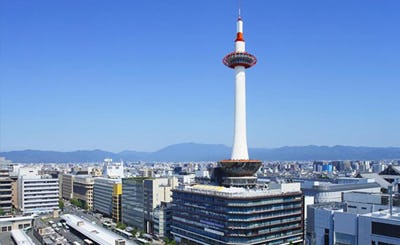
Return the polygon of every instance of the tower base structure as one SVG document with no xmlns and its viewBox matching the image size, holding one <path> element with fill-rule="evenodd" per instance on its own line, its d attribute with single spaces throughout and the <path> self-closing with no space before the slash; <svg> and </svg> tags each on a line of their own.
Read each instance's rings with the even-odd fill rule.
<svg viewBox="0 0 400 245">
<path fill-rule="evenodd" d="M 256 186 L 257 184 L 257 177 L 255 176 L 246 176 L 244 177 L 222 177 L 222 180 L 221 185 L 225 187 L 245 187 L 252 188 Z"/>
<path fill-rule="evenodd" d="M 254 187 L 257 182 L 257 178 L 255 175 L 262 163 L 260 160 L 221 160 L 219 164 L 221 171 L 222 176 L 220 185 L 227 187 Z"/>
</svg>

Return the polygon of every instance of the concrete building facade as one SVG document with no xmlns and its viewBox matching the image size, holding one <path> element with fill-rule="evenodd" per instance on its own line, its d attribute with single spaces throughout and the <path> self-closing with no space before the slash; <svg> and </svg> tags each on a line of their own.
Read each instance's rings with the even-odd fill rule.
<svg viewBox="0 0 400 245">
<path fill-rule="evenodd" d="M 171 233 L 172 214 L 172 210 L 171 203 L 165 202 L 161 202 L 161 204 L 157 206 L 154 210 L 153 218 L 154 222 L 154 229 L 153 234 L 160 238 L 162 238 L 166 237 L 171 238 Z"/>
<path fill-rule="evenodd" d="M 61 188 L 62 198 L 69 200 L 73 198 L 73 184 L 75 176 L 76 175 L 70 174 L 62 174 L 61 177 L 62 181 L 60 182 L 62 183 Z"/>
<path fill-rule="evenodd" d="M 382 245 L 400 244 L 400 209 L 394 209 L 392 216 L 387 210 L 360 215 L 358 219 L 358 243 L 359 245 L 363 244 Z"/>
<path fill-rule="evenodd" d="M 6 213 L 10 213 L 12 208 L 12 180 L 9 175 L 9 169 L 10 171 L 8 164 L 4 163 L 1 162 L 1 159 L 0 162 L 0 209 Z"/>
<path fill-rule="evenodd" d="M 53 210 L 59 208 L 59 183 L 58 178 L 50 178 L 50 176 L 28 175 L 19 176 L 18 183 L 18 207 L 24 214 L 35 213 L 46 213 L 53 212 Z"/>
<path fill-rule="evenodd" d="M 333 244 L 360 245 L 370 244 L 375 245 L 391 245 L 400 244 L 400 209 L 394 209 L 392 215 L 386 210 L 364 214 L 351 213 L 347 212 L 347 204 L 335 202 L 333 203 L 323 203 L 312 205 L 308 207 L 308 223 L 306 235 L 306 245 L 329 245 Z"/>
<path fill-rule="evenodd" d="M 33 216 L 21 216 L 17 217 L 10 217 L 0 218 L 0 233 L 3 232 L 8 232 L 13 230 L 22 229 L 30 227 L 32 227 L 34 218 Z"/>
<path fill-rule="evenodd" d="M 93 198 L 94 178 L 90 175 L 77 175 L 74 177 L 73 186 L 73 198 L 82 201 L 88 210 L 92 210 L 93 208 Z"/>
<path fill-rule="evenodd" d="M 343 200 L 347 205 L 347 212 L 357 214 L 365 214 L 384 210 L 389 209 L 389 194 L 377 193 L 351 192 L 347 192 L 343 194 Z M 393 206 L 400 207 L 400 195 L 396 193 L 393 197 Z"/>
<path fill-rule="evenodd" d="M 122 192 L 122 184 L 121 179 L 97 178 L 94 179 L 93 200 L 93 210 L 101 213 L 109 217 L 113 217 L 118 222 L 119 220 L 121 209 L 119 208 L 120 204 L 120 200 Z"/>
<path fill-rule="evenodd" d="M 342 183 L 340 184 L 327 182 L 313 181 L 306 181 L 301 184 L 301 189 L 305 196 L 314 196 L 314 203 L 333 202 L 342 202 L 342 193 L 356 191 L 360 192 L 373 193 L 380 193 L 381 189 L 380 185 L 371 179 L 359 179 L 358 182 L 348 183 Z"/>
<path fill-rule="evenodd" d="M 153 212 L 156 207 L 161 204 L 162 201 L 167 202 L 171 202 L 171 190 L 179 184 L 175 177 L 163 178 L 137 177 L 130 178 L 122 178 L 122 218 L 123 222 L 138 229 L 149 233 L 153 233 Z"/>
<path fill-rule="evenodd" d="M 148 179 L 144 180 L 144 190 L 143 194 L 144 212 L 145 232 L 153 234 L 154 227 L 153 229 L 154 223 L 153 212 L 155 208 L 163 202 L 171 202 L 172 189 L 178 186 L 178 179 L 175 177 L 168 178 L 162 178 Z"/>
</svg>

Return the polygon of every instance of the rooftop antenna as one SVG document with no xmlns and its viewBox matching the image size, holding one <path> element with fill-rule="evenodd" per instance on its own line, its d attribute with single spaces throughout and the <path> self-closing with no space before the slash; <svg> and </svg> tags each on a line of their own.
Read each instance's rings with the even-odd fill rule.
<svg viewBox="0 0 400 245">
<path fill-rule="evenodd" d="M 240 0 L 238 0 L 238 14 L 239 20 L 241 17 L 241 4 Z"/>
</svg>

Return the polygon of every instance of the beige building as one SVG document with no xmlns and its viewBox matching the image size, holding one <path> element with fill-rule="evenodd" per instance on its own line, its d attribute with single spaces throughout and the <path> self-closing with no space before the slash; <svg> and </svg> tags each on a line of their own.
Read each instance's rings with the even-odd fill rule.
<svg viewBox="0 0 400 245">
<path fill-rule="evenodd" d="M 31 227 L 32 226 L 34 217 L 32 216 L 20 216 L 18 217 L 14 217 L 0 218 L 0 233 L 18 229 L 22 229 L 24 228 Z"/>
<path fill-rule="evenodd" d="M 153 233 L 154 222 L 153 213 L 157 206 L 164 202 L 168 203 L 172 201 L 172 189 L 178 186 L 178 179 L 175 177 L 168 178 L 160 178 L 148 179 L 144 180 L 144 193 L 143 191 L 144 213 L 145 231 L 149 233 Z"/>
<path fill-rule="evenodd" d="M 74 177 L 73 186 L 73 192 L 72 194 L 74 199 L 80 200 L 86 204 L 88 210 L 92 210 L 93 208 L 93 196 L 94 182 L 94 178 L 90 175 L 77 175 Z"/>
<path fill-rule="evenodd" d="M 12 180 L 11 185 L 11 196 L 12 206 L 16 209 L 18 209 L 18 177 L 12 176 L 11 179 Z"/>
<path fill-rule="evenodd" d="M 153 213 L 155 208 L 163 202 L 170 202 L 172 192 L 170 191 L 178 185 L 178 181 L 176 177 L 162 178 L 136 177 L 122 178 L 122 221 L 127 224 L 147 233 L 153 233 Z"/>
</svg>

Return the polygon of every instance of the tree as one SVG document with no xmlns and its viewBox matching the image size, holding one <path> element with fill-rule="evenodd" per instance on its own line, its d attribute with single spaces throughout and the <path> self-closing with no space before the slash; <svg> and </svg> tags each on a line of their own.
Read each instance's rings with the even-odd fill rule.
<svg viewBox="0 0 400 245">
<path fill-rule="evenodd" d="M 170 239 L 166 237 L 167 238 L 164 238 L 165 245 L 177 245 L 177 242 L 175 241 L 176 240 Z"/>
<path fill-rule="evenodd" d="M 121 222 L 118 222 L 116 226 L 116 228 L 123 230 L 127 227 L 127 225 Z"/>
<path fill-rule="evenodd" d="M 85 203 L 84 201 L 83 205 L 83 209 L 88 210 L 89 210 L 89 207 L 86 201 Z"/>
<path fill-rule="evenodd" d="M 134 227 L 131 231 L 131 233 L 135 238 L 137 234 L 137 231 Z"/>
<path fill-rule="evenodd" d="M 81 200 L 75 199 L 74 198 L 70 200 L 70 202 L 71 204 L 80 208 L 84 208 L 84 204 Z"/>
<path fill-rule="evenodd" d="M 64 201 L 61 199 L 59 199 L 59 207 L 63 212 L 64 206 Z"/>
<path fill-rule="evenodd" d="M 4 210 L 0 208 L 0 216 L 2 216 L 6 214 Z"/>
</svg>

